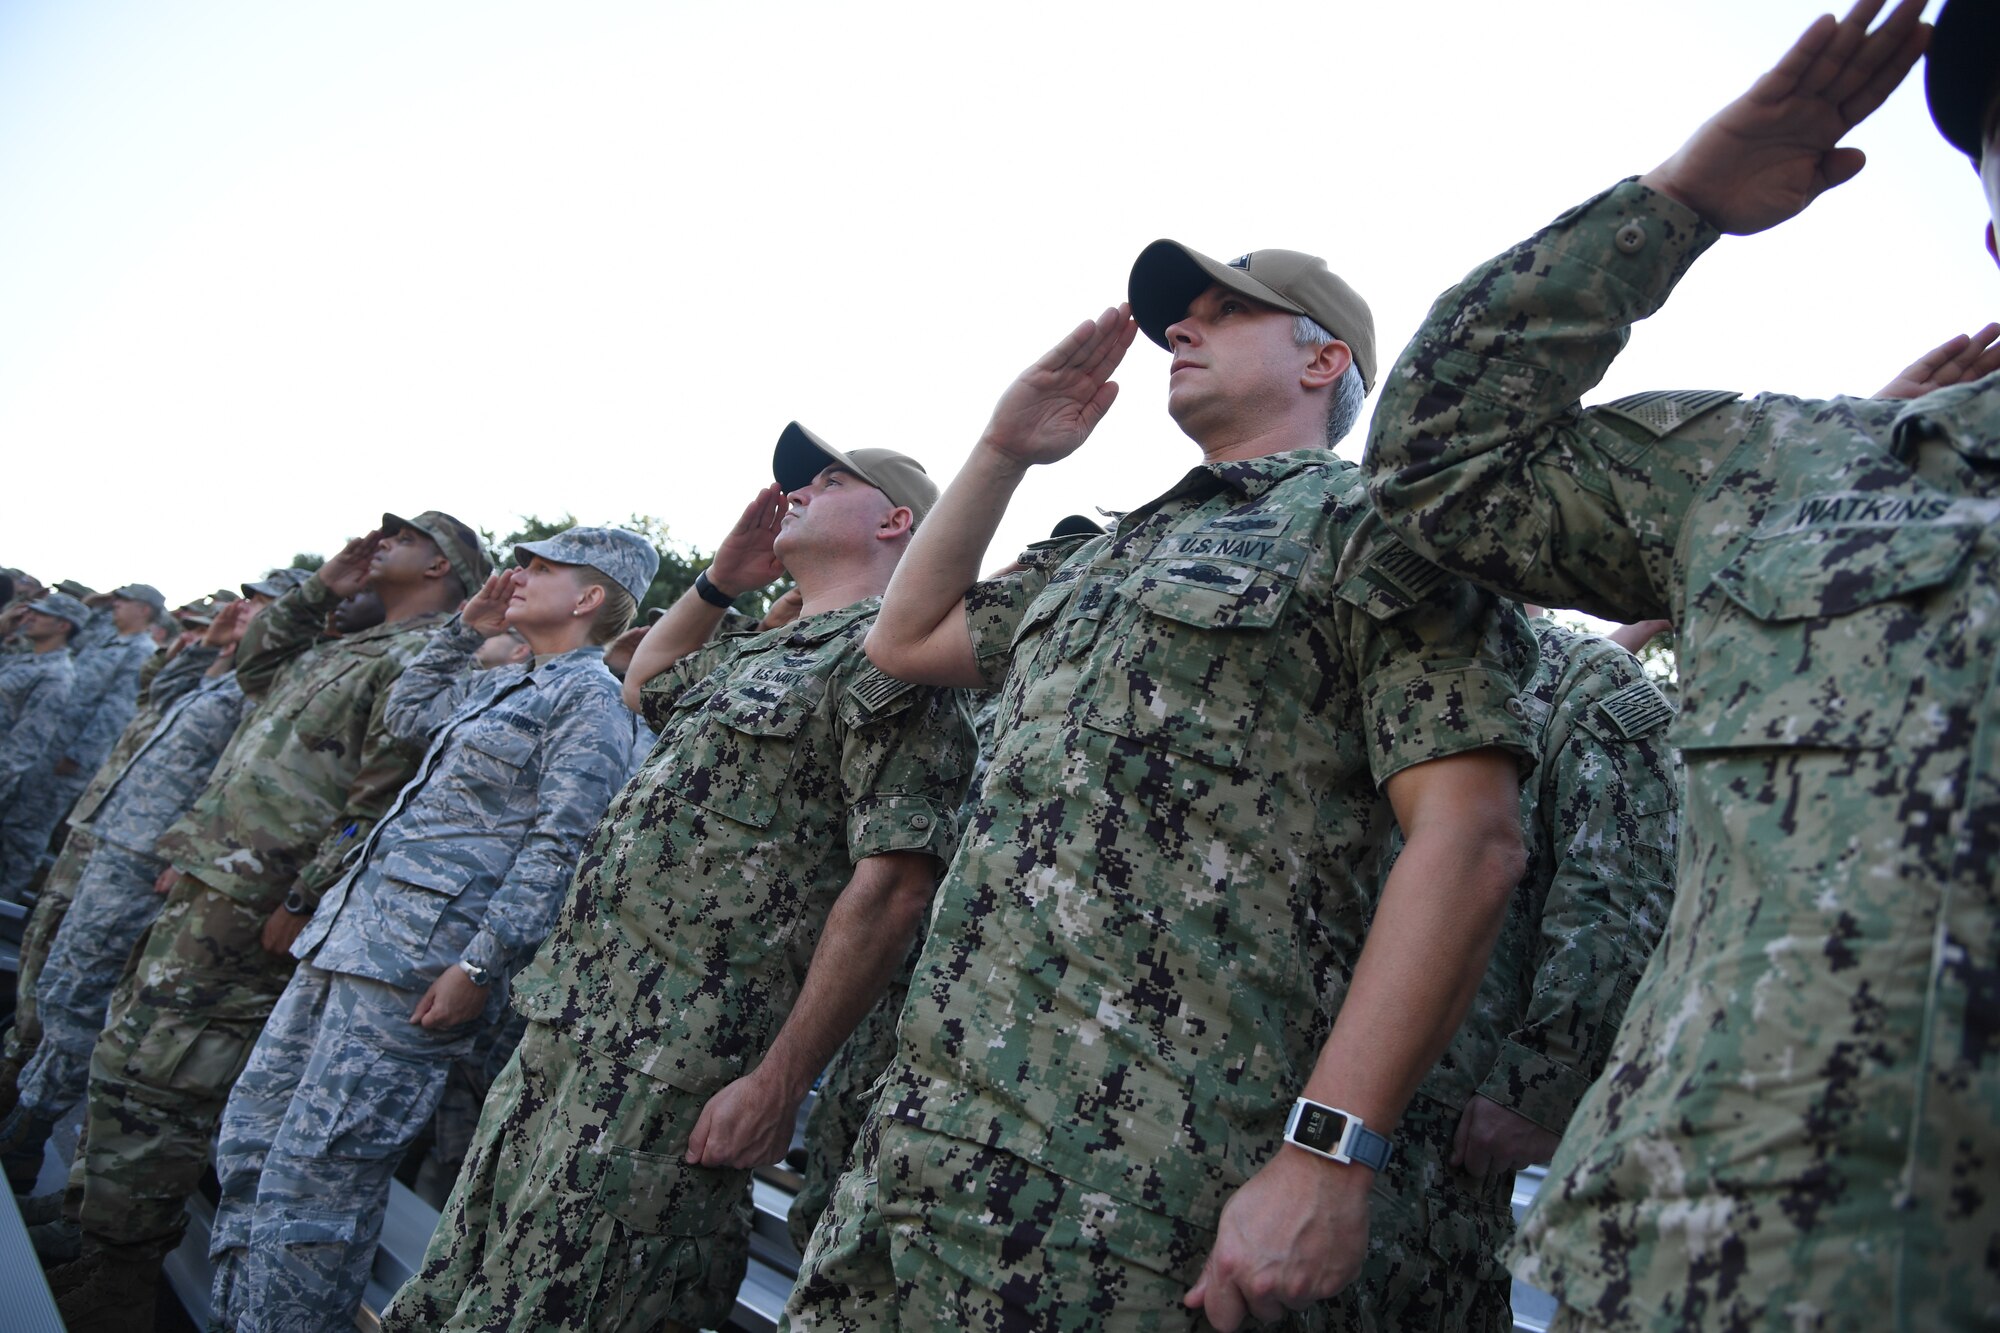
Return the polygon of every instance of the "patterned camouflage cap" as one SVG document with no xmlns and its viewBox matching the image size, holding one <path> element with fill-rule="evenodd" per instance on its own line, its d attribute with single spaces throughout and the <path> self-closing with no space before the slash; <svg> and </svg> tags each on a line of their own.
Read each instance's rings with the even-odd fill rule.
<svg viewBox="0 0 2000 1333">
<path fill-rule="evenodd" d="M 515 546 L 514 557 L 518 564 L 527 565 L 529 556 L 537 555 L 552 563 L 586 566 L 612 579 L 637 601 L 644 598 L 659 567 L 658 551 L 640 535 L 617 528 L 573 527 L 548 538 Z"/>
<path fill-rule="evenodd" d="M 1293 315 L 1307 315 L 1348 346 L 1367 389 L 1375 386 L 1375 335 L 1372 314 L 1366 302 L 1320 258 L 1291 250 L 1267 249 L 1250 252 L 1224 264 L 1172 240 L 1161 239 L 1146 247 L 1135 262 L 1128 281 L 1128 296 L 1137 325 L 1153 342 L 1167 348 L 1166 329 L 1184 316 L 1192 302 L 1213 283 Z"/>
<path fill-rule="evenodd" d="M 275 569 L 262 580 L 240 584 L 243 596 L 261 595 L 276 598 L 301 585 L 311 576 L 312 571 L 295 568 Z"/>
<path fill-rule="evenodd" d="M 448 560 L 454 573 L 458 576 L 468 596 L 476 592 L 493 572 L 491 563 L 476 534 L 465 524 L 443 511 L 425 511 L 412 520 L 384 512 L 381 527 L 386 534 L 408 527 L 422 533 L 433 541 Z"/>
<path fill-rule="evenodd" d="M 78 599 L 68 594 L 58 592 L 48 594 L 30 603 L 28 608 L 67 621 L 74 629 L 81 630 L 90 618 L 90 610 Z"/>
<path fill-rule="evenodd" d="M 937 499 L 938 489 L 919 461 L 889 449 L 873 448 L 844 453 L 833 448 L 813 432 L 793 420 L 781 433 L 773 457 L 773 476 L 787 494 L 807 486 L 820 471 L 835 463 L 883 492 L 896 505 L 909 508 L 920 523 Z"/>
<path fill-rule="evenodd" d="M 65 579 L 57 582 L 54 586 L 55 590 L 72 598 L 82 599 L 97 595 L 96 590 L 73 580 Z"/>
<path fill-rule="evenodd" d="M 112 596 L 117 598 L 142 602 L 152 607 L 156 613 L 164 613 L 166 609 L 164 595 L 156 588 L 150 585 L 135 583 L 121 586 L 113 591 Z"/>
<path fill-rule="evenodd" d="M 1984 133 L 1981 121 L 1996 83 L 2000 78 L 2000 4 L 1992 0 L 1948 0 L 1935 20 L 1926 60 L 1925 83 L 1927 100 L 1934 123 L 1946 141 L 1969 156 L 1976 167 L 1981 163 Z"/>
</svg>

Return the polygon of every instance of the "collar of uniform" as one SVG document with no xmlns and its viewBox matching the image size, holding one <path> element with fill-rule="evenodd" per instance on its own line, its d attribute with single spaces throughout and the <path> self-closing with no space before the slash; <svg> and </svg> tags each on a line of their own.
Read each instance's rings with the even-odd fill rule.
<svg viewBox="0 0 2000 1333">
<path fill-rule="evenodd" d="M 592 644 L 562 653 L 534 655 L 527 664 L 527 675 L 531 678 L 551 678 L 594 664 L 601 664 L 604 653 L 603 646 Z"/>
<path fill-rule="evenodd" d="M 873 616 L 880 608 L 880 597 L 870 597 L 835 610 L 804 616 L 756 636 L 752 642 L 759 648 L 781 643 L 797 646 L 804 646 L 823 642 L 842 632 L 857 620 Z"/>
<path fill-rule="evenodd" d="M 1336 461 L 1335 456 L 1324 450 L 1293 450 L 1253 459 L 1201 464 L 1190 470 L 1161 500 L 1172 498 L 1182 494 L 1212 491 L 1219 486 L 1237 491 L 1251 498 L 1261 496 L 1282 481 L 1303 471 Z"/>
<path fill-rule="evenodd" d="M 353 644 L 370 642 L 416 631 L 428 632 L 446 622 L 456 611 L 446 612 L 440 611 L 393 622 L 386 622 L 330 641 L 337 644 Z"/>
</svg>

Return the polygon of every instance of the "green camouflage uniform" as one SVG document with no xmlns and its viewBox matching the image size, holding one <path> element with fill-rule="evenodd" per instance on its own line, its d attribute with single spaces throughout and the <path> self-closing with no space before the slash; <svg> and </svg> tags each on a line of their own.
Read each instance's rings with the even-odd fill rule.
<svg viewBox="0 0 2000 1333">
<path fill-rule="evenodd" d="M 1686 840 L 1675 907 L 1601 1077 L 1581 1104 L 1514 1252 L 1514 1272 L 1611 1329 L 1934 1329 L 2000 1322 L 2000 685 L 2000 381 L 1990 378 L 1903 402 L 1704 392 L 1645 393 L 1586 410 L 1578 402 L 1716 233 L 1681 205 L 1630 181 L 1576 207 L 1445 294 L 1385 385 L 1369 450 L 1375 501 L 1399 533 L 1450 567 L 1518 596 L 1621 620 L 1669 617 L 1680 630 L 1681 713 L 1669 736 L 1686 764 Z"/>
<path fill-rule="evenodd" d="M 1003 685 L 991 764 L 960 855 L 943 884 L 882 1097 L 812 1245 L 787 1315 L 794 1328 L 985 1327 L 1187 1329 L 1201 1320 L 1179 1302 L 1198 1275 L 1223 1204 L 1277 1150 L 1288 1111 L 1314 1064 L 1359 952 L 1394 821 L 1382 784 L 1408 766 L 1494 745 L 1527 754 L 1530 737 L 1511 699 L 1532 671 L 1533 643 L 1518 612 L 1414 558 L 1373 520 L 1357 468 L 1318 450 L 1195 468 L 1162 497 L 1121 517 L 1112 535 L 1031 547 L 1021 572 L 975 586 L 965 601 L 972 641 L 988 682 Z"/>
<path fill-rule="evenodd" d="M 184 874 L 141 943 L 112 1000 L 109 1021 L 92 1054 L 86 1138 L 71 1185 L 82 1183 L 80 1221 L 93 1244 L 152 1255 L 172 1248 L 183 1228 L 183 1205 L 199 1180 L 225 1099 L 292 970 L 292 959 L 273 957 L 261 948 L 262 925 L 289 896 L 311 903 L 337 875 L 341 853 L 362 838 L 414 770 L 415 754 L 394 741 L 381 723 L 390 686 L 447 616 L 433 613 L 384 625 L 317 646 L 334 595 L 314 576 L 253 620 L 237 650 L 237 681 L 258 705 L 240 727 L 193 807 L 158 840 L 157 853 Z"/>
<path fill-rule="evenodd" d="M 686 1165 L 687 1136 L 708 1098 L 757 1064 L 790 1013 L 828 911 L 863 858 L 898 851 L 950 858 L 972 744 L 955 692 L 908 686 L 880 674 L 859 649 L 879 603 L 871 599 L 761 633 L 728 635 L 689 655 L 644 686 L 645 713 L 661 740 L 590 840 L 548 944 L 515 981 L 515 1005 L 532 1020 L 517 1054 L 496 1084 L 421 1270 L 384 1313 L 385 1330 L 652 1330 L 663 1322 L 713 1328 L 727 1316 L 747 1258 L 751 1172 Z"/>
<path fill-rule="evenodd" d="M 1381 1329 L 1508 1331 L 1512 1326 L 1511 1281 L 1498 1256 L 1513 1233 L 1511 1172 L 1485 1186 L 1449 1167 L 1454 1136 L 1466 1104 L 1477 1093 L 1560 1136 L 1584 1091 L 1602 1069 L 1624 1008 L 1664 926 L 1670 904 L 1678 815 L 1677 763 L 1663 736 L 1673 709 L 1633 656 L 1618 645 L 1541 620 L 1533 622 L 1541 663 L 1522 703 L 1535 734 L 1540 763 L 1523 790 L 1523 823 L 1528 862 L 1472 1010 L 1404 1116 L 1371 1221 L 1369 1256 L 1358 1284 L 1363 1301 Z"/>
</svg>

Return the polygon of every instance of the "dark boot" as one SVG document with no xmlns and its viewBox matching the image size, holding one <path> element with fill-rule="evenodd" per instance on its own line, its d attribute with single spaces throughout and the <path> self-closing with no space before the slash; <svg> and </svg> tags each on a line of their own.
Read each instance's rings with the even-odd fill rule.
<svg viewBox="0 0 2000 1333">
<path fill-rule="evenodd" d="M 15 1108 L 18 1101 L 18 1080 L 22 1066 L 13 1060 L 0 1056 L 0 1116 L 4 1116 Z"/>
<path fill-rule="evenodd" d="M 59 1216 L 54 1220 L 30 1226 L 27 1233 L 43 1269 L 52 1269 L 66 1264 L 80 1257 L 81 1247 L 81 1229 L 79 1225 Z"/>
<path fill-rule="evenodd" d="M 42 1169 L 45 1146 L 56 1124 L 56 1120 L 44 1118 L 17 1104 L 0 1123 L 0 1167 L 4 1169 L 10 1188 L 17 1194 L 27 1193 L 33 1189 Z"/>
<path fill-rule="evenodd" d="M 163 1259 L 157 1255 L 143 1257 L 94 1249 L 80 1259 L 48 1274 L 52 1291 L 62 1282 L 58 1295 L 58 1311 L 69 1333 L 152 1333 Z"/>
</svg>

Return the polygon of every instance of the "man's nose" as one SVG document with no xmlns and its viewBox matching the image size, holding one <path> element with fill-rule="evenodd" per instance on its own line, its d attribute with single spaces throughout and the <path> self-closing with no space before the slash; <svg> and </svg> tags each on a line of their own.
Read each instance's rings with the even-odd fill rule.
<svg viewBox="0 0 2000 1333">
<path fill-rule="evenodd" d="M 1170 350 L 1177 345 L 1194 345 L 1198 340 L 1198 335 L 1191 317 L 1184 316 L 1165 328 L 1164 335 Z"/>
</svg>

